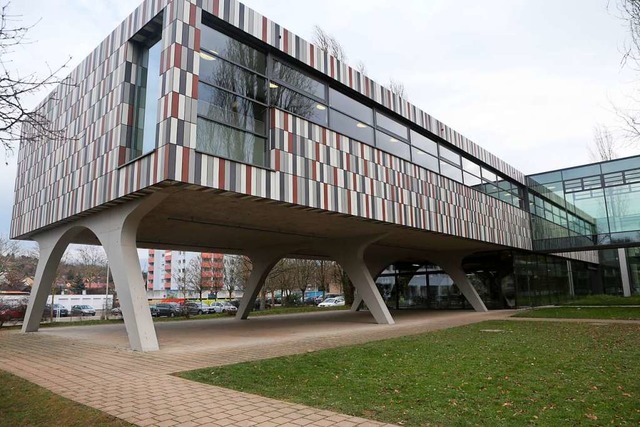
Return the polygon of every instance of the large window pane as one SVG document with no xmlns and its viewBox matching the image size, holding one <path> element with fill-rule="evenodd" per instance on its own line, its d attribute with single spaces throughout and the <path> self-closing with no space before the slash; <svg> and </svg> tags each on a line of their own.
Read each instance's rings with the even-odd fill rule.
<svg viewBox="0 0 640 427">
<path fill-rule="evenodd" d="M 432 171 L 439 173 L 439 166 L 437 158 L 429 154 L 413 147 L 411 149 L 413 163 L 426 168 Z"/>
<path fill-rule="evenodd" d="M 277 61 L 274 61 L 273 73 L 271 77 L 275 79 L 280 80 L 306 93 L 324 100 L 326 99 L 325 88 L 327 87 L 319 81 L 288 66 Z"/>
<path fill-rule="evenodd" d="M 462 158 L 462 166 L 464 171 L 474 175 L 477 177 L 481 177 L 481 169 L 479 165 L 472 161 L 468 159 L 464 158 Z"/>
<path fill-rule="evenodd" d="M 376 111 L 376 126 L 392 133 L 399 136 L 404 139 L 408 139 L 408 128 L 400 123 Z"/>
<path fill-rule="evenodd" d="M 441 174 L 447 177 L 455 180 L 462 183 L 463 182 L 462 175 L 462 171 L 458 168 L 452 165 L 447 162 L 440 160 L 440 168 Z"/>
<path fill-rule="evenodd" d="M 463 176 L 464 180 L 464 184 L 470 187 L 475 187 L 482 183 L 481 179 L 475 176 L 468 173 L 464 172 Z"/>
<path fill-rule="evenodd" d="M 228 89 L 233 92 L 266 103 L 266 79 L 244 69 L 219 58 L 210 55 L 207 59 L 200 60 L 200 69 L 199 80 Z"/>
<path fill-rule="evenodd" d="M 396 155 L 405 159 L 410 160 L 410 149 L 409 145 L 401 141 L 394 136 L 389 135 L 378 130 L 376 130 L 376 147 L 391 154 Z"/>
<path fill-rule="evenodd" d="M 330 89 L 330 106 L 369 125 L 373 124 L 373 110 L 357 101 L 333 89 Z"/>
<path fill-rule="evenodd" d="M 197 129 L 196 148 L 200 151 L 229 159 L 261 166 L 266 166 L 266 139 L 258 136 L 200 118 L 198 118 Z"/>
<path fill-rule="evenodd" d="M 213 53 L 230 61 L 258 72 L 262 74 L 266 74 L 266 58 L 265 54 L 254 49 L 211 28 L 203 24 L 201 31 L 201 48 L 209 52 L 201 52 L 201 58 L 212 57 L 208 53 Z"/>
<path fill-rule="evenodd" d="M 616 232 L 635 231 L 640 230 L 640 184 L 633 184 L 607 188 L 606 190 L 607 210 L 608 210 L 611 232 Z"/>
<path fill-rule="evenodd" d="M 451 150 L 440 145 L 439 149 L 440 151 L 440 158 L 445 159 L 454 164 L 457 166 L 460 166 L 461 160 L 460 155 Z"/>
<path fill-rule="evenodd" d="M 567 201 L 577 208 L 579 212 L 584 212 L 595 220 L 597 234 L 602 234 L 609 232 L 604 193 L 602 189 L 597 190 L 589 190 L 567 194 Z"/>
<path fill-rule="evenodd" d="M 374 133 L 372 127 L 334 110 L 331 110 L 331 128 L 337 132 L 370 145 L 374 145 Z"/>
<path fill-rule="evenodd" d="M 265 122 L 266 112 L 266 107 L 260 104 L 248 100 L 220 89 L 214 88 L 200 82 L 199 90 L 198 115 L 205 117 L 209 119 L 226 123 L 230 125 L 263 135 L 266 135 L 266 126 Z"/>
<path fill-rule="evenodd" d="M 410 132 L 411 140 L 411 144 L 426 152 L 436 156 L 438 155 L 437 148 L 438 146 L 436 142 L 430 139 L 423 135 L 411 130 Z"/>
<path fill-rule="evenodd" d="M 146 87 L 144 109 L 144 117 L 142 151 L 144 153 L 154 150 L 156 147 L 156 129 L 158 120 L 157 115 L 158 105 L 160 94 L 160 59 L 162 47 L 160 40 L 149 48 L 147 60 Z"/>
<path fill-rule="evenodd" d="M 327 116 L 327 107 L 324 105 L 310 98 L 292 90 L 287 89 L 281 86 L 273 85 L 270 90 L 270 104 L 306 119 L 322 125 L 326 126 L 328 121 Z"/>
<path fill-rule="evenodd" d="M 497 177 L 496 174 L 484 168 L 481 168 L 481 177 L 488 181 L 495 182 L 497 181 Z"/>
</svg>

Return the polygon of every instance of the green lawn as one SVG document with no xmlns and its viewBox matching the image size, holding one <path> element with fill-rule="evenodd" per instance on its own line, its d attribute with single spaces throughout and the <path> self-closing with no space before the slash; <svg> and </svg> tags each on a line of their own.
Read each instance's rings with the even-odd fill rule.
<svg viewBox="0 0 640 427">
<path fill-rule="evenodd" d="M 71 427 L 76 426 L 80 427 L 87 426 L 133 426 L 131 424 L 112 416 L 62 397 L 32 383 L 4 371 L 0 371 L 0 426 L 60 426 Z"/>
<path fill-rule="evenodd" d="M 437 425 L 637 425 L 640 421 L 640 327 L 636 325 L 608 325 L 498 321 L 492 321 L 420 335 L 256 362 L 197 370 L 179 374 L 185 378 L 367 418 L 410 426 Z"/>
<path fill-rule="evenodd" d="M 628 297 L 617 296 L 611 295 L 591 295 L 572 300 L 564 303 L 561 305 L 579 305 L 583 306 L 594 305 L 640 305 L 640 295 L 635 295 Z"/>
<path fill-rule="evenodd" d="M 519 312 L 513 317 L 538 318 L 570 318 L 593 319 L 610 319 L 633 320 L 640 320 L 640 307 L 572 307 L 564 306 L 562 307 L 552 307 L 538 308 Z"/>
</svg>

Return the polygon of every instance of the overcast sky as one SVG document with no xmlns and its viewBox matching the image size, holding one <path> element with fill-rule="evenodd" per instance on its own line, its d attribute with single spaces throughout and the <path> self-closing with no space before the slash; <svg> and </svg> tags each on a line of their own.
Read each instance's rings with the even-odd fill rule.
<svg viewBox="0 0 640 427">
<path fill-rule="evenodd" d="M 365 63 L 370 77 L 383 84 L 391 78 L 403 82 L 411 102 L 527 174 L 590 162 L 587 147 L 592 139 L 594 125 L 620 126 L 610 105 L 625 106 L 635 85 L 632 69 L 620 67 L 621 53 L 627 38 L 624 24 L 607 4 L 616 0 L 395 0 L 246 0 L 245 4 L 304 38 L 310 41 L 313 26 L 317 24 L 340 40 L 347 53 L 349 64 Z M 19 46 L 11 57 L 3 57 L 3 61 L 11 60 L 8 66 L 25 74 L 60 65 L 70 56 L 72 65 L 78 64 L 139 4 L 139 0 L 22 0 L 11 3 L 10 13 L 17 15 L 23 24 L 38 23 L 29 33 L 30 43 Z M 16 169 L 14 156 L 9 166 L 0 165 L 0 234 L 8 235 Z M 27 102 L 33 106 L 45 96 L 44 92 Z M 640 151 L 627 148 L 621 154 L 630 155 Z"/>
</svg>

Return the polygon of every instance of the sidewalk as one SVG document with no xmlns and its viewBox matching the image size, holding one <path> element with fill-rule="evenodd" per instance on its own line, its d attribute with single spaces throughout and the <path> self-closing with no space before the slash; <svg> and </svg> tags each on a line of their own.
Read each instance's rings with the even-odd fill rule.
<svg viewBox="0 0 640 427">
<path fill-rule="evenodd" d="M 396 325 L 376 325 L 368 312 L 333 312 L 257 317 L 242 322 L 231 319 L 214 319 L 156 323 L 161 350 L 157 352 L 143 353 L 129 351 L 124 325 L 79 326 L 44 329 L 37 333 L 23 334 L 13 331 L 0 331 L 0 367 L 61 395 L 141 426 L 198 426 L 202 425 L 239 426 L 381 426 L 386 424 L 347 415 L 326 411 L 181 379 L 170 374 L 181 371 L 281 356 L 414 334 L 495 319 L 506 319 L 514 311 L 496 311 L 485 313 L 463 311 L 395 312 Z"/>
</svg>

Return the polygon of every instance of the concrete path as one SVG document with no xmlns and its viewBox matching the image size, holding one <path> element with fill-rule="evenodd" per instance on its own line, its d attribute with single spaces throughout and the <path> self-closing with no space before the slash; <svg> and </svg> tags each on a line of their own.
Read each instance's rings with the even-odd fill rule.
<svg viewBox="0 0 640 427">
<path fill-rule="evenodd" d="M 381 426 L 386 424 L 364 419 L 193 382 L 176 377 L 172 373 L 199 368 L 275 357 L 420 333 L 489 320 L 507 318 L 514 311 L 494 311 L 483 313 L 465 311 L 395 312 L 396 325 L 376 325 L 368 312 L 331 311 L 333 312 L 255 317 L 243 322 L 230 318 L 155 323 L 161 350 L 152 354 L 129 351 L 124 325 L 108 325 L 48 328 L 36 333 L 22 334 L 16 331 L 0 331 L 0 368 L 46 388 L 58 394 L 141 426 Z"/>
</svg>

